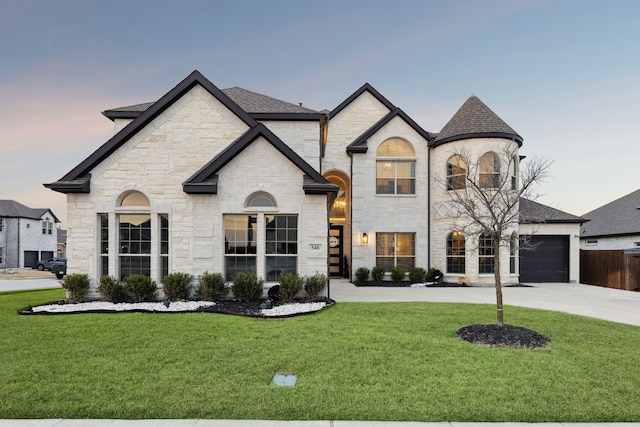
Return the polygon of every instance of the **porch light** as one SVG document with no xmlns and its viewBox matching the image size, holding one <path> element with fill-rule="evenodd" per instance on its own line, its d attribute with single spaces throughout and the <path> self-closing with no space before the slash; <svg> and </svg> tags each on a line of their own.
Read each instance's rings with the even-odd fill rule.
<svg viewBox="0 0 640 427">
<path fill-rule="evenodd" d="M 362 236 L 362 244 L 364 245 L 368 245 L 368 237 L 367 233 L 363 233 Z"/>
</svg>

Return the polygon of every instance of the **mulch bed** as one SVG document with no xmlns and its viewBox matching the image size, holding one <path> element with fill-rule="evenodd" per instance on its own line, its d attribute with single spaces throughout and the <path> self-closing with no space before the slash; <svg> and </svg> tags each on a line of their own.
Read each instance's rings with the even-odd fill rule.
<svg viewBox="0 0 640 427">
<path fill-rule="evenodd" d="M 400 281 L 399 282 L 391 281 L 374 281 L 369 281 L 362 282 L 358 281 L 353 281 L 353 284 L 358 287 L 409 287 L 415 283 L 424 283 L 422 282 Z M 447 282 L 440 283 L 435 283 L 427 285 L 426 287 L 469 287 L 469 285 L 465 283 Z"/>
<path fill-rule="evenodd" d="M 509 325 L 499 326 L 495 324 L 474 324 L 460 328 L 457 332 L 457 336 L 462 340 L 473 344 L 485 346 L 496 347 L 525 348 L 531 349 L 540 348 L 547 348 L 550 344 L 550 339 L 535 331 L 521 327 Z"/>
</svg>

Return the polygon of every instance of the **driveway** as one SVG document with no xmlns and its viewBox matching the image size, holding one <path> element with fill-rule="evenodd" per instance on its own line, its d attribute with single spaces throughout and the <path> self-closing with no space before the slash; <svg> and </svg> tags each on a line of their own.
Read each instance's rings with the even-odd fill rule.
<svg viewBox="0 0 640 427">
<path fill-rule="evenodd" d="M 503 287 L 503 303 L 507 305 L 518 306 L 556 311 L 596 318 L 640 327 L 640 293 L 636 292 L 618 290 L 589 285 L 566 283 L 537 283 L 526 287 Z M 414 301 L 495 304 L 495 287 L 439 288 L 413 288 L 357 287 L 345 280 L 335 280 L 331 279 L 330 297 L 336 301 L 367 302 L 409 302 Z"/>
</svg>

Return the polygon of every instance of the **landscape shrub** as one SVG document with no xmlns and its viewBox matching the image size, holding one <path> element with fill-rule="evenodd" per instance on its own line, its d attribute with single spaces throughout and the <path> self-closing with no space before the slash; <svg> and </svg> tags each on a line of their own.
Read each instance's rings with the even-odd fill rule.
<svg viewBox="0 0 640 427">
<path fill-rule="evenodd" d="M 323 274 L 317 273 L 316 274 L 305 278 L 305 283 L 304 287 L 306 294 L 307 300 L 312 301 L 316 300 L 319 294 L 326 288 L 328 281 L 327 277 Z"/>
<path fill-rule="evenodd" d="M 154 299 L 156 295 L 156 283 L 148 276 L 136 274 L 134 275 L 130 275 L 124 278 L 124 287 L 129 299 L 133 302 L 140 302 Z"/>
<path fill-rule="evenodd" d="M 427 280 L 425 281 L 431 282 L 435 281 L 436 269 L 432 267 L 428 269 L 425 279 Z"/>
<path fill-rule="evenodd" d="M 189 298 L 191 291 L 191 285 L 194 278 L 191 274 L 179 272 L 174 272 L 163 277 L 162 282 L 163 290 L 165 297 L 170 301 L 186 300 Z"/>
<path fill-rule="evenodd" d="M 364 282 L 368 281 L 370 271 L 367 267 L 361 267 L 356 270 L 356 280 L 359 282 Z"/>
<path fill-rule="evenodd" d="M 279 279 L 280 288 L 279 295 L 279 300 L 283 302 L 283 303 L 292 302 L 297 294 L 302 290 L 304 279 L 297 274 L 293 273 L 286 272 L 280 274 Z"/>
<path fill-rule="evenodd" d="M 226 281 L 224 277 L 221 273 L 212 273 L 206 272 L 199 277 L 199 283 L 196 292 L 196 298 L 200 300 L 214 301 L 227 296 L 228 290 L 226 287 Z"/>
<path fill-rule="evenodd" d="M 256 274 L 252 272 L 239 272 L 234 278 L 232 288 L 232 292 L 235 299 L 242 301 L 259 301 L 262 295 L 264 279 L 258 280 Z"/>
<path fill-rule="evenodd" d="M 397 282 L 400 281 L 404 280 L 406 272 L 407 271 L 403 268 L 398 266 L 394 266 L 391 270 L 391 276 L 392 280 Z"/>
<path fill-rule="evenodd" d="M 105 300 L 115 303 L 120 303 L 127 302 L 129 299 L 123 283 L 108 275 L 103 275 L 100 279 L 98 291 L 102 296 Z"/>
<path fill-rule="evenodd" d="M 67 292 L 69 301 L 72 302 L 78 302 L 82 301 L 87 292 L 89 288 L 90 284 L 89 276 L 86 274 L 74 273 L 76 274 L 70 274 L 65 276 L 61 283 L 63 287 Z"/>
<path fill-rule="evenodd" d="M 374 281 L 382 281 L 384 276 L 385 271 L 385 267 L 380 265 L 377 265 L 372 269 L 371 273 Z"/>
<path fill-rule="evenodd" d="M 427 274 L 427 272 L 424 268 L 418 267 L 414 267 L 410 269 L 409 273 L 409 277 L 410 281 L 418 283 L 420 283 L 424 282 Z"/>
</svg>

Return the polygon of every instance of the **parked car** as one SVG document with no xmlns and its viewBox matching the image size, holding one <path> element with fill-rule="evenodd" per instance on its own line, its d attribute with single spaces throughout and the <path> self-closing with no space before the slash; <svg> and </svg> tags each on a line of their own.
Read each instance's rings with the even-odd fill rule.
<svg viewBox="0 0 640 427">
<path fill-rule="evenodd" d="M 62 279 L 66 274 L 67 268 L 66 263 L 62 264 L 63 263 L 56 263 L 58 264 L 53 264 L 51 268 L 51 272 L 55 274 L 58 279 Z"/>
<path fill-rule="evenodd" d="M 66 266 L 67 259 L 62 257 L 53 257 L 55 258 L 50 258 L 46 260 L 40 260 L 37 264 L 35 268 L 36 268 L 41 271 L 47 270 L 51 270 L 52 266 L 58 264 L 63 264 Z"/>
</svg>

